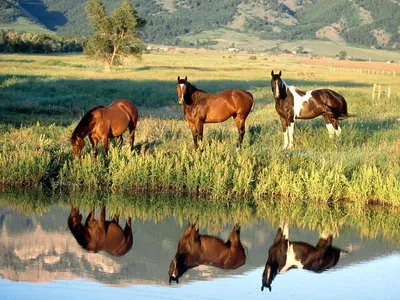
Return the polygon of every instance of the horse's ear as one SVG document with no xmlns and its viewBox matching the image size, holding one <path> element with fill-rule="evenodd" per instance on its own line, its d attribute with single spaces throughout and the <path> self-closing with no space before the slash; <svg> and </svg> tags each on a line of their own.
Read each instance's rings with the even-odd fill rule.
<svg viewBox="0 0 400 300">
<path fill-rule="evenodd" d="M 279 76 L 283 75 L 282 74 L 281 70 L 279 73 Z"/>
<path fill-rule="evenodd" d="M 274 71 L 272 69 L 271 73 L 271 76 L 274 76 Z"/>
<path fill-rule="evenodd" d="M 187 76 L 185 76 L 185 83 L 187 83 Z"/>
<path fill-rule="evenodd" d="M 179 83 L 180 80 L 180 76 L 178 76 L 177 80 Z"/>
</svg>

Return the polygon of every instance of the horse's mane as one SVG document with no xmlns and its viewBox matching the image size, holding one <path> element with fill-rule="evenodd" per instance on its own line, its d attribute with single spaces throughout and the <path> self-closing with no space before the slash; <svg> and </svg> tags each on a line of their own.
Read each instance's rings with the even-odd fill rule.
<svg viewBox="0 0 400 300">
<path fill-rule="evenodd" d="M 188 81 L 188 85 L 193 89 L 193 92 L 197 91 L 207 93 L 209 93 L 201 89 L 199 89 L 194 85 L 189 82 Z"/>
<path fill-rule="evenodd" d="M 94 111 L 100 108 L 106 108 L 103 106 L 98 106 L 89 110 L 82 118 L 79 122 L 72 134 L 72 138 L 76 137 L 77 135 L 84 136 L 86 135 L 90 128 L 90 125 L 93 118 L 93 111 Z"/>
</svg>

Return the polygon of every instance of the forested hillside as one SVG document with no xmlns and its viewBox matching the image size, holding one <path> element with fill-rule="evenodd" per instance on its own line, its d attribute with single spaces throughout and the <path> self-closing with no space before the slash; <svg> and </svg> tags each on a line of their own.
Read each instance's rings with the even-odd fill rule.
<svg viewBox="0 0 400 300">
<path fill-rule="evenodd" d="M 184 37 L 190 35 L 194 36 L 202 32 L 224 29 L 259 37 L 266 40 L 282 40 L 286 41 L 318 39 L 345 42 L 356 45 L 373 46 L 379 48 L 400 49 L 400 0 L 243 0 L 131 0 L 141 16 L 145 18 L 148 22 L 143 34 L 144 42 L 172 45 L 188 45 Z M 11 24 L 18 17 L 24 17 L 42 25 L 48 29 L 66 35 L 85 35 L 90 34 L 84 6 L 87 0 L 0 0 L 0 24 Z M 109 12 L 120 5 L 120 1 L 109 0 L 103 0 Z M 208 40 L 198 41 L 196 45 L 211 45 L 216 41 Z"/>
</svg>

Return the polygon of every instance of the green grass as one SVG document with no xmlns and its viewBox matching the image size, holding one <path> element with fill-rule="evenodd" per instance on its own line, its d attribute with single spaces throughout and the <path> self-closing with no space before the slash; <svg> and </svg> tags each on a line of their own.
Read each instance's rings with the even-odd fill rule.
<svg viewBox="0 0 400 300">
<path fill-rule="evenodd" d="M 26 18 L 22 17 L 18 17 L 15 21 L 11 23 L 3 24 L 0 23 L 0 29 L 5 29 L 14 30 L 20 32 L 44 33 L 52 33 L 49 30 L 41 26 L 40 26 Z"/>
<path fill-rule="evenodd" d="M 0 117 L 4 125 L 0 125 L 0 184 L 7 187 L 40 187 L 44 185 L 56 190 L 89 191 L 103 190 L 114 194 L 146 191 L 205 196 L 214 201 L 236 202 L 245 199 L 257 205 L 271 199 L 302 200 L 325 204 L 351 202 L 360 207 L 375 203 L 391 206 L 400 206 L 400 122 L 397 108 L 400 103 L 400 87 L 397 77 L 389 75 L 356 74 L 351 72 L 334 73 L 322 66 L 307 66 L 300 61 L 283 59 L 249 60 L 250 55 L 237 55 L 230 58 L 225 54 L 191 52 L 187 53 L 156 53 L 144 56 L 143 61 L 127 61 L 124 66 L 105 73 L 101 64 L 89 61 L 82 55 L 5 55 L 0 61 Z M 303 89 L 328 87 L 341 93 L 347 100 L 350 112 L 358 117 L 341 121 L 342 137 L 330 140 L 322 119 L 295 122 L 295 150 L 282 151 L 283 138 L 269 87 L 270 69 L 281 70 L 286 81 Z M 198 87 L 214 93 L 233 86 L 249 90 L 255 96 L 255 108 L 248 118 L 243 148 L 236 153 L 237 131 L 232 120 L 217 124 L 205 124 L 204 152 L 195 152 L 189 128 L 177 103 L 175 84 L 178 75 L 185 76 Z M 72 160 L 71 133 L 84 112 L 95 105 L 106 105 L 118 98 L 130 98 L 139 108 L 140 115 L 135 143 L 136 151 L 130 152 L 127 145 L 128 135 L 121 151 L 111 146 L 109 158 L 91 156 L 88 145 L 79 160 Z M 379 82 L 391 85 L 392 99 L 371 100 L 372 84 Z M 297 73 L 306 69 L 315 73 L 315 79 L 306 81 L 300 79 Z"/>
</svg>

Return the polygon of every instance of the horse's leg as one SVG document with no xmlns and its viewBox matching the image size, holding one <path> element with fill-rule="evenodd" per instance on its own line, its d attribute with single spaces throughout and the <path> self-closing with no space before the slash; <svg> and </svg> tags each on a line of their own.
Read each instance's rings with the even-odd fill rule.
<svg viewBox="0 0 400 300">
<path fill-rule="evenodd" d="M 341 129 L 338 122 L 338 118 L 333 116 L 332 116 L 331 120 L 334 130 L 334 134 L 338 137 L 339 137 L 341 133 Z"/>
<path fill-rule="evenodd" d="M 196 127 L 194 123 L 189 121 L 188 122 L 189 126 L 191 130 L 194 143 L 194 147 L 196 151 L 198 148 L 197 136 Z"/>
<path fill-rule="evenodd" d="M 289 143 L 288 134 L 287 125 L 286 118 L 285 118 L 281 116 L 280 117 L 282 127 L 284 140 L 284 144 L 283 149 L 287 149 L 288 147 L 288 141 Z"/>
<path fill-rule="evenodd" d="M 239 136 L 237 146 L 238 150 L 240 148 L 243 141 L 243 139 L 245 132 L 245 118 L 242 118 L 238 116 L 236 116 L 236 118 L 234 120 L 238 130 Z"/>
<path fill-rule="evenodd" d="M 293 142 L 294 126 L 294 121 L 293 119 L 290 123 L 290 125 L 288 127 L 288 136 L 289 142 L 288 149 L 292 149 L 293 147 Z"/>
<path fill-rule="evenodd" d="M 131 151 L 133 151 L 134 147 L 135 133 L 136 127 L 134 123 L 132 121 L 129 125 L 130 139 L 130 140 Z"/>
<path fill-rule="evenodd" d="M 85 222 L 85 225 L 87 228 L 89 221 L 94 221 L 94 208 L 88 215 Z"/>
<path fill-rule="evenodd" d="M 104 227 L 105 223 L 105 205 L 103 205 L 101 209 L 100 217 L 99 218 L 99 222 L 100 226 Z"/>
<path fill-rule="evenodd" d="M 332 122 L 332 117 L 330 115 L 324 114 L 326 115 L 323 115 L 327 130 L 330 138 L 333 138 L 335 134 L 335 130 L 334 126 Z"/>
<path fill-rule="evenodd" d="M 196 127 L 197 137 L 201 144 L 202 146 L 203 135 L 204 123 L 200 120 L 199 119 L 196 123 Z"/>
<path fill-rule="evenodd" d="M 92 146 L 93 155 L 96 157 L 97 155 L 97 149 L 98 139 L 94 138 L 93 137 L 89 135 L 89 139 Z"/>
<path fill-rule="evenodd" d="M 103 136 L 101 140 L 104 148 L 105 154 L 107 157 L 108 153 L 108 138 L 106 135 L 104 138 Z"/>
</svg>

